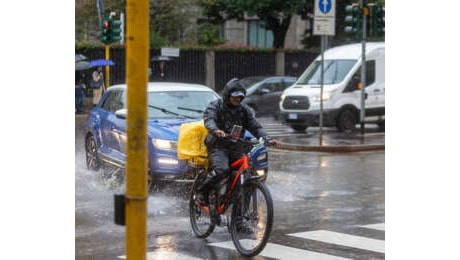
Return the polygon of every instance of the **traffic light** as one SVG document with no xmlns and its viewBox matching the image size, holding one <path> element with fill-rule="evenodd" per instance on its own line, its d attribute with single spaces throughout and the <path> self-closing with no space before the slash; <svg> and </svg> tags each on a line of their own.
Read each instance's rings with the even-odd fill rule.
<svg viewBox="0 0 460 260">
<path fill-rule="evenodd" d="M 371 28 L 372 26 L 371 35 L 373 37 L 380 37 L 384 36 L 384 31 L 385 23 L 384 18 L 385 20 L 384 7 L 380 6 L 376 4 L 370 4 L 371 14 Z"/>
<path fill-rule="evenodd" d="M 360 37 L 362 33 L 362 14 L 359 6 L 355 4 L 351 4 L 353 5 L 347 5 L 345 9 L 345 26 L 344 30 L 346 34 L 356 37 Z"/>
<path fill-rule="evenodd" d="M 115 20 L 111 17 L 104 20 L 101 27 L 101 41 L 106 44 L 110 44 L 121 40 L 121 21 L 119 20 Z"/>
<path fill-rule="evenodd" d="M 102 24 L 101 29 L 101 41 L 106 44 L 109 44 L 110 42 L 110 23 L 109 19 L 105 19 Z"/>
<path fill-rule="evenodd" d="M 111 43 L 117 42 L 121 40 L 121 21 L 119 20 L 111 20 L 109 26 L 110 30 L 109 30 Z"/>
<path fill-rule="evenodd" d="M 376 29 L 377 36 L 384 36 L 385 32 L 385 7 L 381 6 L 378 6 L 376 9 L 376 16 L 375 20 L 376 24 Z"/>
</svg>

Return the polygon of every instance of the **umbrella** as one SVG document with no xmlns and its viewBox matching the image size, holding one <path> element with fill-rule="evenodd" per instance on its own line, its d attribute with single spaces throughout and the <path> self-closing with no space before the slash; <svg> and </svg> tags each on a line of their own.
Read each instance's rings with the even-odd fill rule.
<svg viewBox="0 0 460 260">
<path fill-rule="evenodd" d="M 90 62 L 88 61 L 79 61 L 75 63 L 75 71 L 85 70 L 86 69 L 90 68 Z"/>
<path fill-rule="evenodd" d="M 150 60 L 153 61 L 172 61 L 173 59 L 167 56 L 155 56 Z"/>
<path fill-rule="evenodd" d="M 80 61 L 87 60 L 87 57 L 81 54 L 75 54 L 75 61 L 76 63 Z"/>
<path fill-rule="evenodd" d="M 116 64 L 111 60 L 99 59 L 95 59 L 97 60 L 91 60 L 89 64 L 89 67 L 108 66 L 112 66 Z"/>
</svg>

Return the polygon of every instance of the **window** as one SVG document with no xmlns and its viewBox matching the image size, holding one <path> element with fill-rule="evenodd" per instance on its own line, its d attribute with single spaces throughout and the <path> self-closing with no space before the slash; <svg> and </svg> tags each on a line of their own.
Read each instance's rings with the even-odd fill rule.
<svg viewBox="0 0 460 260">
<path fill-rule="evenodd" d="M 102 108 L 110 112 L 114 112 L 117 110 L 124 108 L 124 103 L 122 99 L 123 90 L 114 90 L 110 92 L 109 95 L 105 101 L 102 105 Z"/>
<path fill-rule="evenodd" d="M 357 60 L 324 60 L 324 67 L 323 84 L 335 84 L 340 83 L 349 72 L 352 68 L 356 61 Z M 300 76 L 299 84 L 321 84 L 321 61 L 317 60 L 309 65 L 304 74 Z"/>
<path fill-rule="evenodd" d="M 375 60 L 370 60 L 366 61 L 366 87 L 374 83 L 375 81 Z M 354 91 L 359 89 L 358 86 L 361 80 L 361 68 L 360 66 L 356 72 L 355 72 L 347 86 L 344 90 L 344 92 L 349 92 Z"/>
<path fill-rule="evenodd" d="M 249 21 L 248 22 L 248 45 L 250 46 L 266 48 L 271 48 L 273 44 L 273 35 L 272 31 L 265 29 L 265 23 L 264 21 L 256 20 L 251 20 Z"/>
</svg>

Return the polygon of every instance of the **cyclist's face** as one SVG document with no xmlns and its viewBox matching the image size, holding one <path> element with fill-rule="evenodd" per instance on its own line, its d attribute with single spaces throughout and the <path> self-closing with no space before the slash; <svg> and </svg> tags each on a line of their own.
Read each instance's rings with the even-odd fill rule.
<svg viewBox="0 0 460 260">
<path fill-rule="evenodd" d="M 238 96 L 234 97 L 235 96 L 230 96 L 230 99 L 229 100 L 232 105 L 237 106 L 239 105 L 242 99 L 242 96 Z"/>
</svg>

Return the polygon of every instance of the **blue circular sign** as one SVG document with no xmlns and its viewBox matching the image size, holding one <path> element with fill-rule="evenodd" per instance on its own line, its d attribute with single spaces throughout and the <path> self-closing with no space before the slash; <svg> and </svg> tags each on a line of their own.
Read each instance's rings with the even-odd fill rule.
<svg viewBox="0 0 460 260">
<path fill-rule="evenodd" d="M 319 9 L 322 13 L 326 14 L 329 13 L 332 7 L 332 3 L 331 1 L 333 0 L 321 0 L 317 1 L 319 2 Z"/>
</svg>

